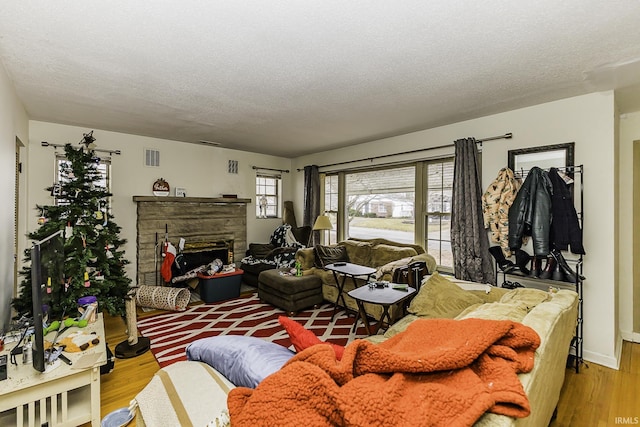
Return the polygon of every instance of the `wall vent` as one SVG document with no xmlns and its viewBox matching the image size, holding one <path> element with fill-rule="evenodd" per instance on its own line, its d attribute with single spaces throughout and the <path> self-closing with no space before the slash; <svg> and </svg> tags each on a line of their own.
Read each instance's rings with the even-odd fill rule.
<svg viewBox="0 0 640 427">
<path fill-rule="evenodd" d="M 228 173 L 233 174 L 238 174 L 238 161 L 236 160 L 229 160 L 228 163 Z"/>
<path fill-rule="evenodd" d="M 158 150 L 150 149 L 145 149 L 145 166 L 154 167 L 159 167 L 160 165 L 160 153 Z"/>
</svg>

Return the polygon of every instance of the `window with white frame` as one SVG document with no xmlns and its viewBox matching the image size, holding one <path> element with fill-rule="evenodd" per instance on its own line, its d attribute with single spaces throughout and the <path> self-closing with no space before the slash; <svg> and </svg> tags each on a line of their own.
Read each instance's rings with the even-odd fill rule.
<svg viewBox="0 0 640 427">
<path fill-rule="evenodd" d="M 339 208 L 338 203 L 339 199 L 339 177 L 336 173 L 332 175 L 324 175 L 324 213 L 328 216 L 333 227 L 333 229 L 329 231 L 327 236 L 323 235 L 325 233 L 321 233 L 321 238 L 323 239 L 323 243 L 327 245 L 337 243 L 338 229 L 338 214 Z M 327 237 L 328 235 L 328 241 L 325 241 Z"/>
<path fill-rule="evenodd" d="M 436 159 L 382 168 L 375 168 L 350 172 L 334 172 L 323 174 L 323 189 L 324 211 L 329 217 L 334 226 L 329 235 L 329 244 L 334 244 L 340 239 L 349 237 L 366 238 L 385 238 L 402 243 L 418 243 L 435 258 L 438 265 L 445 271 L 453 269 L 450 234 L 454 161 L 453 157 Z M 419 183 L 421 189 L 420 194 L 415 194 Z M 419 176 L 423 176 L 422 182 L 416 180 Z"/>
<path fill-rule="evenodd" d="M 278 218 L 281 214 L 280 204 L 281 182 L 281 175 L 275 174 L 258 173 L 256 176 L 256 218 Z"/>
<path fill-rule="evenodd" d="M 55 200 L 55 204 L 61 206 L 69 203 L 66 199 L 59 197 L 56 193 L 58 186 L 64 182 L 66 178 L 63 173 L 63 169 L 70 167 L 70 164 L 66 157 L 62 154 L 56 154 L 56 171 L 54 191 Z M 96 169 L 100 174 L 102 178 L 94 182 L 94 186 L 106 189 L 109 192 L 111 192 L 110 183 L 110 169 L 111 165 L 110 158 L 101 158 L 95 157 Z"/>
<path fill-rule="evenodd" d="M 426 199 L 425 250 L 435 258 L 438 265 L 453 268 L 453 260 L 450 235 L 453 180 L 454 172 L 454 158 L 447 158 L 426 162 L 426 180 L 425 185 Z"/>
<path fill-rule="evenodd" d="M 402 243 L 415 243 L 415 164 L 402 166 L 354 172 L 345 174 L 347 220 L 345 230 L 348 237 L 367 238 L 384 238 Z"/>
</svg>

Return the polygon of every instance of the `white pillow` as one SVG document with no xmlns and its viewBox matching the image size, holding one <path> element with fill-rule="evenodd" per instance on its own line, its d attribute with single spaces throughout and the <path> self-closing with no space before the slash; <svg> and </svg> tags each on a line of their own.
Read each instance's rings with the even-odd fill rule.
<svg viewBox="0 0 640 427">
<path fill-rule="evenodd" d="M 235 386 L 221 374 L 204 363 L 187 361 L 179 361 L 159 370 L 144 389 L 134 398 L 139 410 L 139 415 L 147 426 L 182 425 L 182 417 L 186 416 L 191 425 L 205 426 L 216 420 L 223 420 L 227 409 L 227 395 Z"/>
</svg>

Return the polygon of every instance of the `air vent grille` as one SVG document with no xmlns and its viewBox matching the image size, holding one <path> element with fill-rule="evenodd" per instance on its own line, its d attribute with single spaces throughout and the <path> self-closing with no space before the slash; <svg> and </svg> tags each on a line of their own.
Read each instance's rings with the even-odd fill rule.
<svg viewBox="0 0 640 427">
<path fill-rule="evenodd" d="M 229 160 L 228 163 L 228 173 L 233 174 L 238 174 L 238 161 L 236 160 Z"/>
<path fill-rule="evenodd" d="M 160 153 L 158 150 L 150 149 L 145 149 L 145 166 L 152 167 L 159 167 L 160 165 Z"/>
</svg>

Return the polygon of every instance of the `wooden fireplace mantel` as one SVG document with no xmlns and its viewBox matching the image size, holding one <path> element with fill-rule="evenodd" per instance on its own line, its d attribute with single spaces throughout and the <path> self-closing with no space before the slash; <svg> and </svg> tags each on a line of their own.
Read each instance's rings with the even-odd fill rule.
<svg viewBox="0 0 640 427">
<path fill-rule="evenodd" d="M 174 202 L 193 203 L 221 203 L 244 204 L 251 203 L 251 199 L 245 198 L 220 198 L 198 197 L 183 197 L 161 196 L 133 196 L 133 202 L 169 202 L 176 203 Z"/>
</svg>

